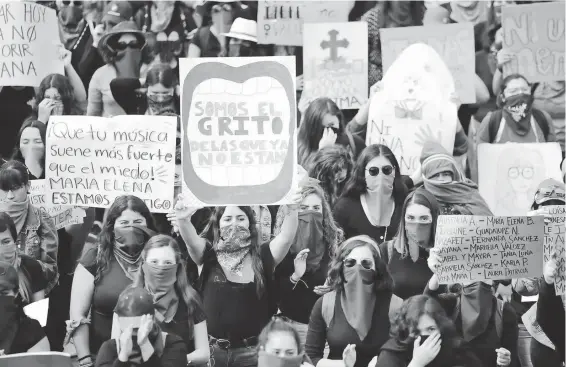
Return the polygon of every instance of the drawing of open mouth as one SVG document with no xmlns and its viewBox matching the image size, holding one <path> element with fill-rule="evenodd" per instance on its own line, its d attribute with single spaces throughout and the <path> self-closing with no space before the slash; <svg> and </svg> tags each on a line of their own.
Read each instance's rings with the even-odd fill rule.
<svg viewBox="0 0 566 367">
<path fill-rule="evenodd" d="M 183 131 L 187 139 L 183 145 L 183 178 L 188 188 L 200 201 L 216 205 L 231 204 L 265 204 L 277 202 L 285 196 L 291 187 L 295 160 L 294 155 L 295 95 L 292 77 L 289 71 L 283 64 L 273 61 L 259 61 L 238 67 L 215 62 L 207 62 L 197 65 L 188 72 L 183 85 Z M 226 202 L 226 197 L 230 198 L 231 202 Z"/>
</svg>

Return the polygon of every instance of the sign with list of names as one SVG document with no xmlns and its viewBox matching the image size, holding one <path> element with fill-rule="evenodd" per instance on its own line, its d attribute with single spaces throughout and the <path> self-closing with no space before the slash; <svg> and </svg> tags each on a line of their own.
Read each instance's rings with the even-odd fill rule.
<svg viewBox="0 0 566 367">
<path fill-rule="evenodd" d="M 544 219 L 540 217 L 506 217 L 484 216 L 439 216 L 435 241 L 435 248 L 441 259 L 441 264 L 436 272 L 441 284 L 447 284 L 480 281 L 532 277 L 539 277 L 542 273 L 544 230 Z"/>
<path fill-rule="evenodd" d="M 545 226 L 545 233 L 544 250 L 543 263 L 548 262 L 552 257 L 555 254 L 558 264 L 558 274 L 555 279 L 555 290 L 557 295 L 565 294 L 565 264 L 566 260 L 565 255 L 565 238 L 566 234 L 565 219 L 565 206 L 548 206 L 543 208 L 547 218 Z"/>
</svg>

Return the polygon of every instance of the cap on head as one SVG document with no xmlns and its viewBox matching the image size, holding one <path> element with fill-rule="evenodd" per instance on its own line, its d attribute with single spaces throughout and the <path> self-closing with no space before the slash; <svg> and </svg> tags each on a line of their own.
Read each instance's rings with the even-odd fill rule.
<svg viewBox="0 0 566 367">
<path fill-rule="evenodd" d="M 102 22 L 111 22 L 117 24 L 131 19 L 133 15 L 133 10 L 131 5 L 129 1 L 111 1 L 106 7 L 103 14 Z"/>
</svg>

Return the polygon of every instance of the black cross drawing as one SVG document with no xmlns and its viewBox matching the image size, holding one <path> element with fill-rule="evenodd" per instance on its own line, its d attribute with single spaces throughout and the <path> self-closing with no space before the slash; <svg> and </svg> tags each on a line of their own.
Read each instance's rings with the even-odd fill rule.
<svg viewBox="0 0 566 367">
<path fill-rule="evenodd" d="M 330 37 L 330 40 L 322 41 L 320 45 L 323 50 L 330 48 L 330 60 L 337 61 L 338 57 L 338 48 L 342 47 L 343 48 L 347 48 L 349 45 L 349 41 L 346 39 L 338 40 L 336 36 L 340 33 L 336 30 L 330 30 L 328 33 Z"/>
</svg>

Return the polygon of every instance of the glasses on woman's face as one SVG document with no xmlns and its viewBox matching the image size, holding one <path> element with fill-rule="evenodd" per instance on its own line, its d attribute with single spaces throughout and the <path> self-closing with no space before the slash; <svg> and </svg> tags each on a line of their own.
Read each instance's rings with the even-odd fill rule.
<svg viewBox="0 0 566 367">
<path fill-rule="evenodd" d="M 374 176 L 374 177 L 379 175 L 380 171 L 385 175 L 387 176 L 391 175 L 394 170 L 394 169 L 391 165 L 387 165 L 380 168 L 381 167 L 374 167 L 366 168 L 367 173 L 368 172 L 370 176 Z"/>
<path fill-rule="evenodd" d="M 217 4 L 212 7 L 212 13 L 216 14 L 221 12 L 223 11 L 227 12 L 231 12 L 232 10 L 232 6 L 229 4 L 222 4 L 224 5 Z"/>
<path fill-rule="evenodd" d="M 369 259 L 363 259 L 358 263 L 364 268 L 368 270 L 370 270 L 373 268 L 374 264 L 373 260 Z M 351 267 L 355 266 L 358 262 L 358 260 L 353 258 L 348 258 L 343 261 L 345 267 L 351 268 Z"/>
<path fill-rule="evenodd" d="M 126 42 L 117 40 L 112 42 L 108 43 L 109 48 L 110 48 L 115 51 L 123 51 L 127 49 L 128 48 L 138 50 L 142 49 L 145 45 L 145 43 L 140 41 L 141 40 L 135 39 L 137 40 Z"/>
<path fill-rule="evenodd" d="M 510 167 L 508 171 L 508 177 L 512 179 L 520 178 L 518 177 L 521 176 L 526 179 L 532 179 L 534 175 L 534 169 L 531 167 L 526 167 L 522 168 L 518 167 Z"/>
</svg>

